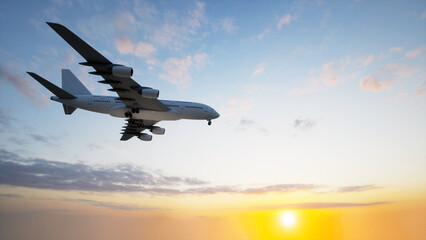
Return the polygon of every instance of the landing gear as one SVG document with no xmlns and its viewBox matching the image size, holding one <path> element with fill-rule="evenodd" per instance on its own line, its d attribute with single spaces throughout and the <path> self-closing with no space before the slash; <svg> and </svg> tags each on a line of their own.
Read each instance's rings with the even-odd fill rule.
<svg viewBox="0 0 426 240">
<path fill-rule="evenodd" d="M 208 125 L 210 126 L 212 122 L 210 121 L 212 120 L 208 120 Z"/>
<path fill-rule="evenodd" d="M 130 118 L 132 118 L 132 113 L 128 111 L 126 112 L 125 113 L 125 117 Z"/>
<path fill-rule="evenodd" d="M 131 109 L 132 113 L 139 113 L 139 108 L 133 108 Z"/>
</svg>

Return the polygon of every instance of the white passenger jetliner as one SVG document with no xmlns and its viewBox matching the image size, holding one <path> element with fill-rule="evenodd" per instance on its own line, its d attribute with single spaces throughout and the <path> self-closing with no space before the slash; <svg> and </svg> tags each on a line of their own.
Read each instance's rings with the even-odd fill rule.
<svg viewBox="0 0 426 240">
<path fill-rule="evenodd" d="M 55 95 L 51 97 L 51 100 L 59 102 L 63 104 L 65 114 L 70 115 L 78 108 L 90 111 L 107 114 L 115 117 L 126 118 L 127 124 L 123 127 L 121 140 L 125 141 L 135 136 L 144 141 L 152 141 L 152 135 L 142 132 L 148 129 L 151 133 L 161 135 L 165 134 L 165 129 L 155 125 L 160 121 L 171 120 L 189 119 L 200 120 L 207 120 L 210 126 L 211 120 L 219 117 L 219 114 L 211 107 L 201 103 L 163 100 L 158 100 L 159 90 L 141 86 L 131 78 L 134 72 L 132 68 L 111 62 L 63 25 L 46 22 L 55 31 L 87 61 L 79 64 L 93 67 L 95 71 L 89 73 L 100 76 L 104 79 L 98 82 L 104 84 L 109 84 L 112 88 L 107 90 L 117 93 L 118 97 L 93 95 L 75 76 L 69 69 L 62 69 L 62 89 L 36 74 L 31 72 L 26 72 Z"/>
</svg>

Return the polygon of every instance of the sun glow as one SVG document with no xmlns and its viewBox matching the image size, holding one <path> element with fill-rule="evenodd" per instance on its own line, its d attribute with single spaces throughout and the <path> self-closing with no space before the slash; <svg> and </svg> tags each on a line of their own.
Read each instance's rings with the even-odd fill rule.
<svg viewBox="0 0 426 240">
<path fill-rule="evenodd" d="M 290 211 L 285 211 L 281 214 L 280 218 L 281 224 L 285 227 L 289 228 L 294 226 L 296 223 L 296 216 L 294 212 Z"/>
</svg>

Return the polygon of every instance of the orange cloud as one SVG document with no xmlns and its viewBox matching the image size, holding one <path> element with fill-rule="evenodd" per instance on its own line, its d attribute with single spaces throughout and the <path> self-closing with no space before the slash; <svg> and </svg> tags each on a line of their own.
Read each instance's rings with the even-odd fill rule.
<svg viewBox="0 0 426 240">
<path fill-rule="evenodd" d="M 364 77 L 360 80 L 360 84 L 361 88 L 365 90 L 380 91 L 390 87 L 391 86 L 391 82 L 389 81 L 381 82 L 372 76 L 369 75 Z"/>
<path fill-rule="evenodd" d="M 415 58 L 421 56 L 426 49 L 426 46 L 424 46 L 407 52 L 406 55 L 407 58 Z"/>
<path fill-rule="evenodd" d="M 277 28 L 280 30 L 281 29 L 283 25 L 289 25 L 290 23 L 294 18 L 291 14 L 287 14 L 280 18 L 280 19 L 277 25 Z"/>
</svg>

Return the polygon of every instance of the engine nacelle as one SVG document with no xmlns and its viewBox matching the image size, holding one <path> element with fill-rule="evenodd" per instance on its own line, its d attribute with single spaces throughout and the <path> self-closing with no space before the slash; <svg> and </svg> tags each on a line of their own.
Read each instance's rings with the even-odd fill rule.
<svg viewBox="0 0 426 240">
<path fill-rule="evenodd" d="M 160 135 L 164 135 L 165 131 L 165 129 L 160 127 L 155 126 L 150 130 L 153 134 Z"/>
<path fill-rule="evenodd" d="M 117 77 L 125 77 L 123 78 L 131 77 L 133 74 L 133 69 L 131 67 L 121 66 L 113 66 L 112 69 L 112 75 L 113 75 Z"/>
<path fill-rule="evenodd" d="M 144 133 L 139 133 L 141 134 L 137 137 L 141 140 L 144 141 L 151 141 L 152 139 L 152 135 Z"/>
<path fill-rule="evenodd" d="M 146 98 L 157 99 L 159 96 L 159 90 L 153 89 L 142 89 L 141 91 L 141 95 Z"/>
</svg>

